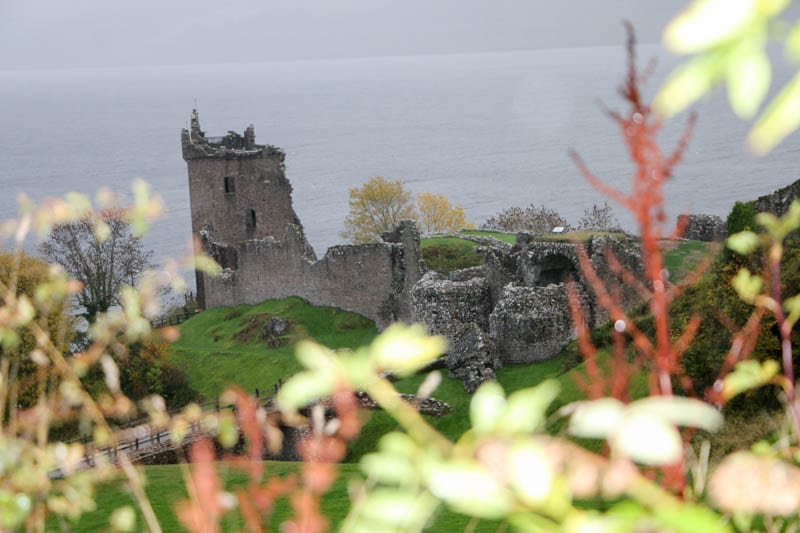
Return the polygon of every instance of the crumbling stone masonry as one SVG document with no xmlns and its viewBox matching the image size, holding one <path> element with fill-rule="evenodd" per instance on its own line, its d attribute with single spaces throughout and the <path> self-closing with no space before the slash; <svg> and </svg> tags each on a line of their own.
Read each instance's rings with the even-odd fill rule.
<svg viewBox="0 0 800 533">
<path fill-rule="evenodd" d="M 710 242 L 719 242 L 723 241 L 726 235 L 726 225 L 722 218 L 716 215 L 700 214 L 683 215 L 678 215 L 678 224 L 684 227 L 682 237 L 686 239 Z"/>
<path fill-rule="evenodd" d="M 196 273 L 198 298 L 202 308 L 258 303 L 266 299 L 299 296 L 316 305 L 328 305 L 359 313 L 373 320 L 382 328 L 396 320 L 410 321 L 410 289 L 421 277 L 422 269 L 419 234 L 412 222 L 404 222 L 387 238 L 390 242 L 353 246 L 331 247 L 320 261 L 305 237 L 302 225 L 292 206 L 292 188 L 284 172 L 284 152 L 272 146 L 256 144 L 253 126 L 248 127 L 242 136 L 232 131 L 220 138 L 207 137 L 200 127 L 198 115 L 193 111 L 190 130 L 181 131 L 182 151 L 188 167 L 192 230 L 200 239 L 203 249 L 223 267 L 222 276 L 212 278 L 200 273 Z"/>
<path fill-rule="evenodd" d="M 426 323 L 432 333 L 445 335 L 450 340 L 450 350 L 445 362 L 452 375 L 462 378 L 467 390 L 471 392 L 484 380 L 493 378 L 495 369 L 503 364 L 529 363 L 548 359 L 556 355 L 575 335 L 565 281 L 572 279 L 588 325 L 592 328 L 609 319 L 606 313 L 600 306 L 580 267 L 578 247 L 582 246 L 589 262 L 604 285 L 617 295 L 620 304 L 627 309 L 640 301 L 634 288 L 622 283 L 610 257 L 635 276 L 639 276 L 643 268 L 638 240 L 622 235 L 609 236 L 597 235 L 580 244 L 567 241 L 550 242 L 538 240 L 527 234 L 519 233 L 516 246 L 498 244 L 479 247 L 486 260 L 484 266 L 453 272 L 447 280 L 437 273 L 428 273 L 412 288 L 412 315 L 415 320 Z"/>
</svg>

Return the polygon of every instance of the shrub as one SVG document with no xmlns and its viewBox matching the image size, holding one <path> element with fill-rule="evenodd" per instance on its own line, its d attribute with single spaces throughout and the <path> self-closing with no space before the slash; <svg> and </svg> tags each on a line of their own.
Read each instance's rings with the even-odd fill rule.
<svg viewBox="0 0 800 533">
<path fill-rule="evenodd" d="M 729 236 L 742 231 L 749 230 L 753 231 L 756 227 L 756 210 L 754 202 L 744 202 L 736 201 L 726 220 L 726 227 L 727 235 Z"/>
<path fill-rule="evenodd" d="M 481 229 L 487 230 L 513 232 L 523 231 L 538 235 L 550 233 L 552 229 L 559 226 L 569 228 L 568 221 L 556 211 L 542 205 L 538 207 L 532 204 L 526 208 L 514 207 L 506 208 L 496 215 L 490 218 L 482 225 Z"/>
</svg>

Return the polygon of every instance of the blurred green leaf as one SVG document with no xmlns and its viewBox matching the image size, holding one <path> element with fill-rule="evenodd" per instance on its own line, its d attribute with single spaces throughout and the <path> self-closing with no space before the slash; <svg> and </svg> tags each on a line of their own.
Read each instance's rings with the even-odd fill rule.
<svg viewBox="0 0 800 533">
<path fill-rule="evenodd" d="M 101 243 L 105 242 L 111 234 L 111 228 L 105 221 L 99 218 L 94 221 L 93 233 L 96 240 Z"/>
<path fill-rule="evenodd" d="M 322 371 L 332 371 L 335 365 L 333 358 L 333 352 L 317 343 L 309 340 L 302 340 L 295 345 L 295 353 L 298 360 L 307 368 L 311 370 Z"/>
<path fill-rule="evenodd" d="M 194 258 L 194 266 L 196 270 L 200 271 L 212 276 L 216 276 L 220 274 L 222 270 L 221 266 L 209 256 L 202 254 L 197 254 Z"/>
<path fill-rule="evenodd" d="M 292 411 L 308 405 L 314 401 L 330 395 L 334 392 L 334 382 L 335 376 L 329 372 L 309 371 L 297 373 L 285 383 L 281 387 L 276 396 L 276 402 L 280 408 Z"/>
<path fill-rule="evenodd" d="M 136 524 L 136 515 L 134 509 L 130 506 L 123 506 L 114 510 L 111 516 L 110 521 L 111 527 L 113 531 L 125 532 L 134 531 Z"/>
<path fill-rule="evenodd" d="M 370 478 L 378 482 L 385 484 L 399 485 L 416 483 L 418 479 L 417 471 L 407 458 L 389 453 L 372 453 L 364 456 L 361 460 L 360 465 L 363 472 Z"/>
<path fill-rule="evenodd" d="M 751 0 L 696 0 L 669 22 L 664 32 L 664 40 L 668 49 L 679 54 L 690 54 L 704 51 L 734 36 L 743 30 L 753 18 L 756 3 Z"/>
<path fill-rule="evenodd" d="M 762 155 L 770 151 L 800 125 L 800 74 L 796 74 L 794 78 L 790 80 L 772 101 L 753 127 L 748 137 L 749 144 L 755 153 Z"/>
<path fill-rule="evenodd" d="M 485 434 L 494 430 L 506 410 L 507 403 L 503 389 L 499 384 L 493 381 L 487 381 L 480 385 L 474 394 L 470 403 L 470 417 L 474 431 L 479 434 Z"/>
<path fill-rule="evenodd" d="M 700 428 L 710 432 L 718 431 L 723 422 L 723 417 L 719 411 L 709 404 L 696 399 L 677 396 L 651 396 L 634 402 L 628 406 L 627 413 L 642 413 L 662 418 L 673 424 L 678 425 Z"/>
<path fill-rule="evenodd" d="M 434 361 L 446 350 L 446 340 L 440 336 L 430 336 L 422 325 L 416 324 L 410 326 L 398 322 L 390 326 L 380 335 L 376 338 L 371 347 L 371 353 L 374 362 L 379 369 L 403 376 L 410 375 Z"/>
<path fill-rule="evenodd" d="M 771 68 L 769 59 L 761 46 L 759 47 L 749 47 L 745 50 L 736 54 L 730 58 L 727 68 L 727 77 L 728 95 L 731 107 L 738 116 L 743 119 L 749 119 L 754 115 L 763 101 L 770 86 Z"/>
<path fill-rule="evenodd" d="M 679 506 L 660 505 L 654 507 L 653 512 L 656 524 L 671 532 L 678 533 L 725 533 L 733 531 L 728 522 L 709 508 L 690 504 L 683 504 Z"/>
<path fill-rule="evenodd" d="M 221 413 L 219 417 L 218 438 L 221 445 L 226 449 L 231 449 L 239 442 L 239 431 L 235 419 L 231 413 Z"/>
<path fill-rule="evenodd" d="M 749 270 L 743 268 L 738 271 L 736 276 L 731 280 L 731 284 L 734 289 L 742 300 L 752 304 L 760 293 L 763 286 L 763 279 L 759 276 L 751 274 Z"/>
<path fill-rule="evenodd" d="M 553 491 L 555 480 L 555 473 L 551 465 L 551 461 L 543 448 L 530 441 L 525 441 L 514 446 L 509 455 L 509 466 L 512 484 L 519 495 L 530 505 L 538 505 L 543 503 Z"/>
<path fill-rule="evenodd" d="M 569 433 L 574 436 L 585 438 L 606 438 L 617 430 L 622 419 L 625 407 L 623 403 L 613 398 L 602 398 L 592 401 L 578 402 L 575 406 L 569 422 Z"/>
<path fill-rule="evenodd" d="M 785 47 L 785 54 L 791 59 L 796 62 L 800 62 L 800 23 L 796 23 L 792 28 L 786 38 Z"/>
<path fill-rule="evenodd" d="M 371 522 L 384 524 L 382 531 L 398 530 L 403 531 L 418 531 L 423 527 L 439 503 L 427 493 L 409 492 L 396 489 L 379 488 L 370 492 L 361 506 L 361 514 Z"/>
<path fill-rule="evenodd" d="M 639 463 L 649 465 L 663 465 L 676 463 L 683 455 L 683 443 L 679 433 L 675 426 L 663 418 L 639 412 L 634 412 L 623 417 L 618 429 L 609 440 L 612 450 Z"/>
<path fill-rule="evenodd" d="M 32 509 L 32 503 L 30 497 L 25 494 L 15 493 L 5 489 L 0 489 L 0 527 L 8 531 L 15 530 L 21 525 Z"/>
<path fill-rule="evenodd" d="M 748 255 L 757 249 L 759 242 L 759 238 L 757 234 L 751 231 L 742 231 L 729 236 L 726 240 L 726 245 L 728 248 L 741 255 Z"/>
<path fill-rule="evenodd" d="M 500 422 L 500 428 L 510 433 L 525 433 L 534 431 L 541 427 L 545 421 L 547 409 L 558 396 L 560 387 L 557 380 L 547 380 L 532 388 L 528 388 L 514 392 L 507 398 L 505 411 Z"/>
<path fill-rule="evenodd" d="M 684 110 L 710 91 L 714 84 L 722 78 L 724 71 L 726 57 L 724 53 L 714 53 L 696 57 L 683 64 L 673 71 L 662 85 L 653 102 L 653 107 L 660 115 L 672 116 Z"/>
<path fill-rule="evenodd" d="M 406 457 L 410 457 L 419 450 L 416 443 L 411 437 L 404 433 L 394 431 L 383 436 L 378 443 L 378 449 L 387 453 Z"/>
<path fill-rule="evenodd" d="M 764 385 L 771 382 L 773 378 L 778 374 L 780 367 L 777 361 L 770 359 L 760 362 L 756 360 L 749 359 L 740 362 L 735 365 L 733 372 L 729 373 L 723 380 L 723 387 L 722 394 L 724 399 L 728 400 L 741 393 Z"/>
<path fill-rule="evenodd" d="M 474 462 L 461 460 L 445 463 L 432 462 L 427 466 L 425 474 L 428 486 L 433 494 L 444 501 L 456 511 L 471 516 L 489 519 L 499 519 L 504 517 L 512 510 L 514 503 L 511 493 L 492 475 Z"/>
</svg>

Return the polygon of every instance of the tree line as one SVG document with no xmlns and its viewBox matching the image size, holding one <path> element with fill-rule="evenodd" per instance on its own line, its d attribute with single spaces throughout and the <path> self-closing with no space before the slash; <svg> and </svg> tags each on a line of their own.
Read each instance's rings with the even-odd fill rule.
<svg viewBox="0 0 800 533">
<path fill-rule="evenodd" d="M 393 230 L 402 219 L 415 220 L 423 234 L 455 233 L 464 229 L 474 229 L 476 225 L 466 219 L 463 207 L 454 204 L 443 195 L 427 192 L 419 193 L 414 201 L 412 192 L 406 189 L 403 180 L 389 180 L 381 176 L 369 178 L 361 187 L 349 189 L 349 212 L 345 220 L 345 229 L 340 236 L 354 243 L 379 242 L 383 233 Z M 525 208 L 511 207 L 504 209 L 480 226 L 485 230 L 511 232 L 524 231 L 536 234 L 548 234 L 555 228 L 601 231 L 621 231 L 620 225 L 609 204 L 605 201 L 602 206 L 594 205 L 586 210 L 576 226 L 571 226 L 565 218 L 553 209 L 532 204 Z"/>
</svg>

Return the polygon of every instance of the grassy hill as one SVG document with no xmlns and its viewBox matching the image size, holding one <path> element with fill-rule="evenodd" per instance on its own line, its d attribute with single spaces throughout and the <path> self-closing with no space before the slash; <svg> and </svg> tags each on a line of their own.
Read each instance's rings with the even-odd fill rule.
<svg viewBox="0 0 800 533">
<path fill-rule="evenodd" d="M 331 307 L 312 306 L 300 298 L 294 297 L 281 300 L 270 300 L 254 306 L 244 305 L 231 308 L 218 308 L 204 311 L 180 325 L 181 337 L 173 346 L 170 362 L 185 371 L 191 385 L 203 398 L 212 399 L 220 394 L 229 385 L 236 384 L 252 394 L 257 387 L 261 392 L 270 389 L 280 378 L 285 379 L 301 369 L 293 354 L 293 344 L 302 339 L 312 338 L 324 345 L 335 349 L 348 348 L 353 349 L 370 342 L 377 333 L 375 324 L 362 316 Z M 269 321 L 273 316 L 289 320 L 289 327 L 286 333 L 276 338 L 271 338 L 263 333 Z"/>
</svg>

